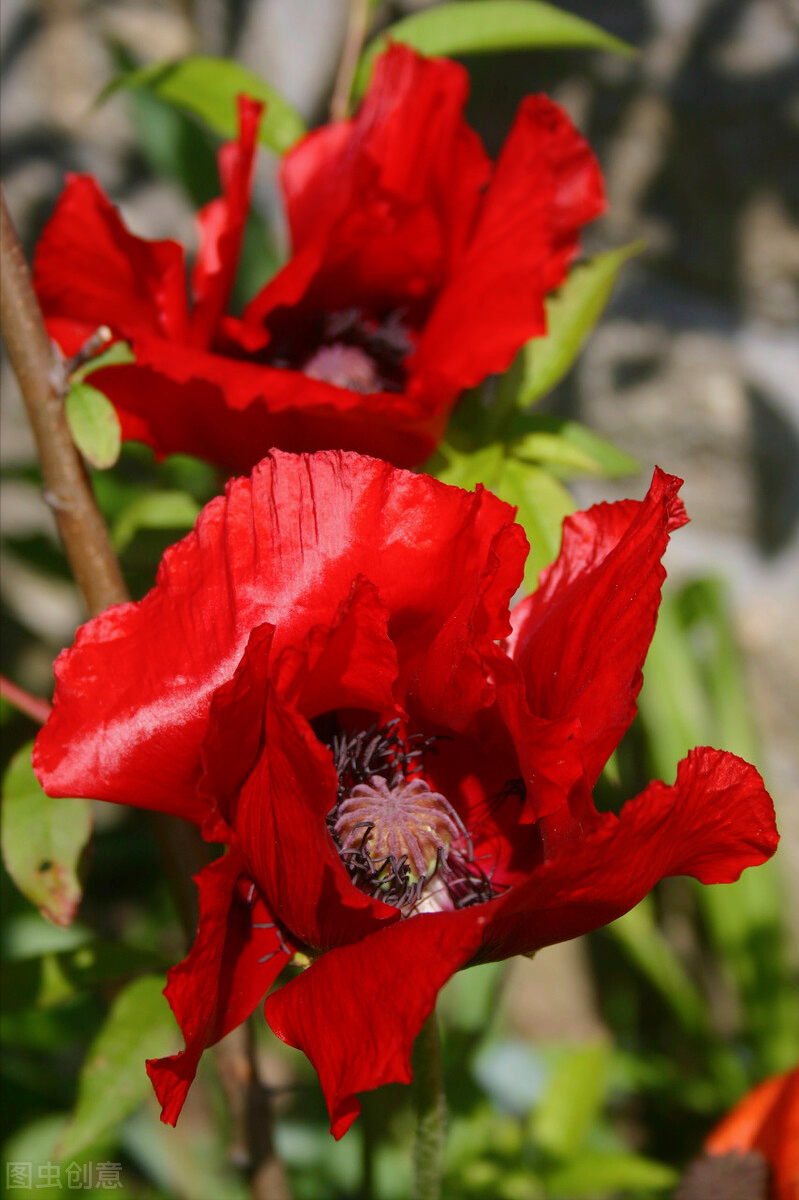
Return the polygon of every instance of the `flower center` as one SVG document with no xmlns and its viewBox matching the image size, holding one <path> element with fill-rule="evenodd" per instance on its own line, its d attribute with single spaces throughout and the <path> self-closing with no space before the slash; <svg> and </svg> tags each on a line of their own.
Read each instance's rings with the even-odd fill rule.
<svg viewBox="0 0 799 1200">
<path fill-rule="evenodd" d="M 337 342 L 319 348 L 305 364 L 302 369 L 306 376 L 363 394 L 373 393 L 380 390 L 380 379 L 376 363 L 372 357 L 359 347 Z"/>
<path fill-rule="evenodd" d="M 290 319 L 280 310 L 270 316 L 268 323 L 271 338 L 264 360 L 274 367 L 299 371 L 307 376 L 358 393 L 403 392 L 406 380 L 404 363 L 413 348 L 412 326 L 404 311 L 396 309 L 380 315 L 373 315 L 359 307 L 334 311 L 315 311 Z"/>
<path fill-rule="evenodd" d="M 365 893 L 400 909 L 404 917 L 422 912 L 450 910 L 489 900 L 495 896 L 490 880 L 475 861 L 470 837 L 455 809 L 443 794 L 435 791 L 418 774 L 425 751 L 431 748 L 432 739 L 400 739 L 395 722 L 382 730 L 373 729 L 350 737 L 338 734 L 331 743 L 339 778 L 339 800 L 328 815 L 328 825 L 339 853 L 354 884 Z M 421 742 L 421 747 L 410 749 L 408 743 Z"/>
</svg>

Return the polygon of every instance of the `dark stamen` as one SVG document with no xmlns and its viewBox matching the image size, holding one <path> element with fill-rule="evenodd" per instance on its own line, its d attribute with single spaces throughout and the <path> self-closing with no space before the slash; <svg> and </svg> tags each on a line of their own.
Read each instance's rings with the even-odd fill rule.
<svg viewBox="0 0 799 1200">
<path fill-rule="evenodd" d="M 401 909 L 406 918 L 424 904 L 457 909 L 493 899 L 498 893 L 490 877 L 475 859 L 472 838 L 459 814 L 441 793 L 433 792 L 422 776 L 425 754 L 435 751 L 439 736 L 400 735 L 400 718 L 395 718 L 382 727 L 373 726 L 357 733 L 335 732 L 329 742 L 338 777 L 338 796 L 326 822 L 353 884 L 368 895 Z M 436 894 L 442 897 L 441 902 L 432 902 Z M 366 811 L 366 819 L 355 819 Z"/>
</svg>

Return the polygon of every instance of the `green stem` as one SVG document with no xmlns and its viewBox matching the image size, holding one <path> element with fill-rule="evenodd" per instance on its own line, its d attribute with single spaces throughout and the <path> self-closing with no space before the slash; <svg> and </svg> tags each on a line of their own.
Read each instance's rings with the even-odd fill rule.
<svg viewBox="0 0 799 1200">
<path fill-rule="evenodd" d="M 426 1020 L 417 1038 L 413 1052 L 413 1072 L 417 1122 L 414 1164 L 414 1200 L 441 1200 L 443 1153 L 446 1124 L 446 1102 L 443 1081 L 441 1045 L 435 1009 Z"/>
</svg>

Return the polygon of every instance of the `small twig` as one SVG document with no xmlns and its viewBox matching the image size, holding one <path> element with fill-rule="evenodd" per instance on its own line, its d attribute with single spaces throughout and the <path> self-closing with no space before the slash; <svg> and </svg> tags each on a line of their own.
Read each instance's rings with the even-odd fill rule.
<svg viewBox="0 0 799 1200">
<path fill-rule="evenodd" d="M 330 116 L 333 121 L 344 119 L 348 116 L 352 86 L 362 46 L 368 29 L 369 19 L 370 0 L 349 0 L 348 26 L 330 105 Z"/>
<path fill-rule="evenodd" d="M 47 719 L 51 710 L 51 706 L 48 701 L 33 695 L 0 674 L 0 695 L 21 712 L 38 723 L 43 724 Z"/>
<path fill-rule="evenodd" d="M 113 340 L 113 333 L 107 325 L 102 325 L 92 334 L 74 356 L 64 362 L 64 372 L 68 377 L 96 356 L 101 349 Z"/>
</svg>

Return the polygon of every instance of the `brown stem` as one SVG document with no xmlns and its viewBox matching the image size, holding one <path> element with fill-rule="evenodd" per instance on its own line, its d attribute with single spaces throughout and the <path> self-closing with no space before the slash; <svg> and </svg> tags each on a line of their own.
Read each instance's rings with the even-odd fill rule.
<svg viewBox="0 0 799 1200">
<path fill-rule="evenodd" d="M 9 680 L 4 676 L 0 674 L 0 695 L 21 712 L 40 724 L 44 724 L 48 717 L 51 710 L 49 702 L 33 695 Z"/>
<path fill-rule="evenodd" d="M 109 607 L 130 599 L 103 517 L 95 500 L 88 474 L 70 436 L 64 412 L 63 399 L 67 381 L 64 365 L 47 334 L 32 283 L 30 273 L 0 186 L 0 330 L 21 391 L 39 453 L 47 503 L 52 507 L 69 563 L 90 615 L 96 615 Z M 197 893 L 191 877 L 208 862 L 207 849 L 196 831 L 181 820 L 156 812 L 152 821 L 164 855 L 177 908 L 188 942 L 193 939 L 198 919 Z"/>
<path fill-rule="evenodd" d="M 216 1047 L 217 1064 L 233 1122 L 231 1157 L 249 1175 L 252 1200 L 291 1200 L 291 1189 L 283 1164 L 274 1151 L 271 1104 L 268 1090 L 259 1078 L 254 1017 L 250 1019 L 227 1035 Z"/>
<path fill-rule="evenodd" d="M 24 255 L 0 189 L 0 324 L 11 364 L 17 377 L 39 452 L 47 502 L 52 508 L 74 575 L 91 616 L 129 598 L 104 521 L 95 502 L 86 471 L 73 444 L 65 418 L 62 400 L 66 381 L 63 366 L 46 333 Z"/>
<path fill-rule="evenodd" d="M 112 605 L 130 600 L 104 521 L 95 500 L 87 472 L 72 441 L 64 416 L 63 399 L 67 381 L 65 366 L 48 338 L 26 261 L 0 188 L 0 329 L 23 396 L 40 457 L 46 499 L 53 508 L 69 562 L 89 612 L 93 616 Z M 237 1112 L 246 1114 L 245 1134 L 252 1168 L 254 1200 L 282 1200 L 290 1195 L 281 1166 L 272 1149 L 267 1091 L 257 1081 L 253 1041 L 245 1044 L 244 1059 L 252 1064 L 238 1080 L 238 1099 L 230 1098 L 235 1121 Z M 191 878 L 209 862 L 209 850 L 196 829 L 183 820 L 161 813 L 150 813 L 161 846 L 172 891 L 188 944 L 194 939 L 199 916 L 197 890 Z M 234 1078 L 222 1072 L 228 1083 Z M 43 706 L 41 720 L 47 716 Z"/>
<path fill-rule="evenodd" d="M 348 114 L 353 81 L 362 46 L 368 29 L 369 19 L 370 0 L 349 0 L 349 10 L 347 31 L 330 105 L 330 116 L 333 121 L 344 119 Z"/>
</svg>

